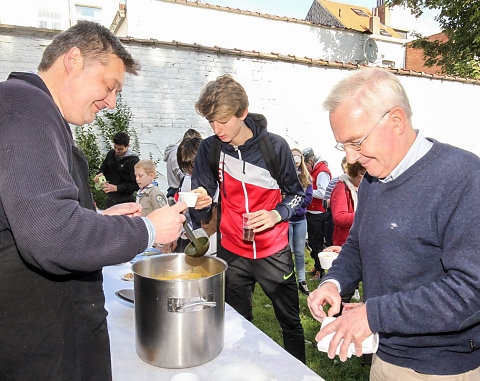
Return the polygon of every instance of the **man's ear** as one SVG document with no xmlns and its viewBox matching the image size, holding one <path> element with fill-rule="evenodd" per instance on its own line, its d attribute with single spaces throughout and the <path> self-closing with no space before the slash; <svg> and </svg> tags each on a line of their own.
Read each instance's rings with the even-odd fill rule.
<svg viewBox="0 0 480 381">
<path fill-rule="evenodd" d="M 82 69 L 83 67 L 83 57 L 80 51 L 77 47 L 72 47 L 64 56 L 63 61 L 65 69 L 67 73 L 71 73 L 76 70 Z"/>
<path fill-rule="evenodd" d="M 248 108 L 246 108 L 242 114 L 240 118 L 242 121 L 245 120 L 246 116 L 247 118 L 248 112 Z"/>
<path fill-rule="evenodd" d="M 404 110 L 400 107 L 395 107 L 395 108 L 391 110 L 390 115 L 391 121 L 392 119 L 393 126 L 395 130 L 398 135 L 402 135 L 404 133 L 406 125 L 407 125 L 407 118 Z"/>
</svg>

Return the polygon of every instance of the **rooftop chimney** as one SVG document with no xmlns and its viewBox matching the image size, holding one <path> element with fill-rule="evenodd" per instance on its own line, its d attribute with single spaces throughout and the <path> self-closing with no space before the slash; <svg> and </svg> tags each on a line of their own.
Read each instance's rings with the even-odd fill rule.
<svg viewBox="0 0 480 381">
<path fill-rule="evenodd" d="M 377 4 L 376 13 L 380 18 L 380 22 L 386 26 L 390 26 L 391 20 L 391 12 L 389 7 L 385 6 L 384 1 L 385 0 L 377 0 Z"/>
<path fill-rule="evenodd" d="M 378 15 L 378 9 L 375 9 L 375 11 L 374 15 L 369 18 L 369 31 L 373 34 L 377 35 L 380 34 L 380 18 Z"/>
</svg>

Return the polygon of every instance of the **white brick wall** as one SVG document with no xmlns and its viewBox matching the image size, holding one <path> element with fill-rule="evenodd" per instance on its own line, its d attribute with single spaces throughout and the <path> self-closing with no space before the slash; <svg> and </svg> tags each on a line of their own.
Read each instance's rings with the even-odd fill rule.
<svg viewBox="0 0 480 381">
<path fill-rule="evenodd" d="M 142 70 L 138 77 L 128 76 L 123 93 L 124 99 L 133 111 L 132 126 L 136 127 L 141 144 L 141 156 L 146 159 L 151 152 L 155 158 L 161 158 L 166 146 L 179 140 L 187 128 L 196 128 L 205 137 L 211 134 L 209 124 L 194 111 L 194 104 L 204 84 L 222 74 L 230 73 L 244 86 L 249 96 L 251 112 L 264 113 L 269 123 L 269 130 L 284 136 L 291 145 L 301 148 L 312 146 L 316 153 L 327 159 L 334 174 L 339 174 L 342 153 L 333 148 L 335 143 L 329 127 L 328 116 L 322 109 L 322 102 L 334 84 L 351 71 L 329 67 L 318 67 L 286 62 L 246 58 L 157 45 L 153 46 L 133 42 L 125 44 L 136 59 L 142 62 Z M 480 154 L 479 123 L 475 115 L 480 97 L 480 85 L 411 76 L 399 76 L 411 100 L 414 127 L 423 130 L 426 135 Z M 51 38 L 50 34 L 33 30 L 0 28 L 0 78 L 5 79 L 10 71 L 36 69 L 45 46 Z M 164 162 L 159 167 L 161 188 L 167 189 Z"/>
</svg>

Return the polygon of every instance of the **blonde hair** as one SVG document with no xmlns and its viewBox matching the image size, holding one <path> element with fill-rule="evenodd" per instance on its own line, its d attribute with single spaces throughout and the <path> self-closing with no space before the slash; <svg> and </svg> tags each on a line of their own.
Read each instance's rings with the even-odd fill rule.
<svg viewBox="0 0 480 381">
<path fill-rule="evenodd" d="M 154 161 L 147 159 L 143 159 L 145 160 L 140 160 L 139 162 L 135 164 L 134 168 L 143 170 L 148 174 L 152 174 L 156 175 L 156 165 Z"/>
<path fill-rule="evenodd" d="M 323 104 L 324 108 L 331 113 L 335 111 L 340 104 L 347 100 L 355 98 L 360 104 L 364 110 L 369 110 L 380 115 L 396 107 L 401 107 L 404 111 L 409 121 L 411 121 L 412 113 L 409 100 L 403 87 L 397 77 L 387 70 L 380 68 L 365 68 L 356 71 L 339 82 L 332 90 Z"/>
<path fill-rule="evenodd" d="M 215 80 L 208 83 L 203 88 L 195 106 L 197 112 L 209 121 L 214 121 L 226 122 L 233 116 L 240 118 L 248 107 L 248 97 L 243 87 L 228 74 L 224 74 Z"/>
<path fill-rule="evenodd" d="M 291 148 L 292 154 L 295 151 L 299 153 L 301 158 L 301 162 L 299 168 L 300 168 L 300 172 L 298 175 L 301 184 L 304 189 L 308 187 L 308 185 L 312 184 L 312 178 L 305 165 L 305 163 L 303 155 L 301 150 L 297 148 L 293 148 L 292 150 Z"/>
</svg>

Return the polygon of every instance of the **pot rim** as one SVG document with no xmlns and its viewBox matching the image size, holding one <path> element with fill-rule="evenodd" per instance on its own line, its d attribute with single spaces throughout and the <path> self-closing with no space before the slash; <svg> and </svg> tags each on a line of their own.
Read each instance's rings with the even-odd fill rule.
<svg viewBox="0 0 480 381">
<path fill-rule="evenodd" d="M 205 277 L 194 279 L 160 279 L 140 274 L 135 271 L 135 267 L 140 266 L 140 263 L 147 261 L 152 261 L 158 258 L 172 257 L 181 256 L 191 258 L 184 253 L 170 253 L 168 254 L 163 254 L 156 256 L 143 258 L 139 260 L 132 265 L 132 271 L 135 277 L 137 276 L 144 279 L 148 279 L 156 281 L 165 282 L 189 282 L 205 280 L 210 278 L 215 277 L 223 273 L 225 273 L 228 267 L 228 263 L 224 260 L 220 258 L 216 257 L 208 256 L 210 259 L 219 261 L 225 265 L 225 269 L 215 274 Z"/>
</svg>

